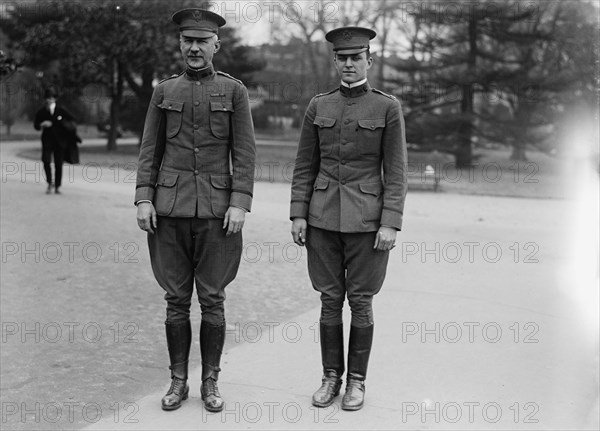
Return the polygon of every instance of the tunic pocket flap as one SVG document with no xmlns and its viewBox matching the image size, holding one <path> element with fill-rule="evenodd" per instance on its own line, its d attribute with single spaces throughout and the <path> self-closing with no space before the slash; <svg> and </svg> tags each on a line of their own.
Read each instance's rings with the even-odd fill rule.
<svg viewBox="0 0 600 431">
<path fill-rule="evenodd" d="M 229 175 L 211 175 L 210 178 L 211 184 L 214 188 L 219 189 L 230 189 L 232 185 L 232 177 Z"/>
<path fill-rule="evenodd" d="M 316 125 L 321 128 L 327 128 L 332 127 L 336 124 L 336 120 L 335 118 L 331 118 L 320 116 L 316 116 L 314 121 L 313 124 Z"/>
<path fill-rule="evenodd" d="M 220 101 L 210 101 L 210 110 L 213 112 L 234 112 L 233 106 L 232 102 Z"/>
<path fill-rule="evenodd" d="M 171 111 L 182 112 L 184 102 L 166 99 L 157 107 L 167 110 Z"/>
<path fill-rule="evenodd" d="M 163 171 L 158 172 L 157 186 L 158 185 L 166 187 L 172 187 L 177 183 L 178 175 L 180 174 Z"/>
<path fill-rule="evenodd" d="M 373 130 L 385 127 L 385 121 L 384 117 L 379 119 L 364 119 L 358 120 L 358 123 L 359 127 L 366 129 Z"/>
<path fill-rule="evenodd" d="M 381 182 L 376 182 L 378 183 L 371 183 L 359 184 L 359 187 L 362 192 L 366 194 L 370 194 L 375 196 L 379 196 L 382 192 L 383 187 Z"/>
<path fill-rule="evenodd" d="M 329 182 L 328 180 L 320 178 L 317 178 L 315 181 L 314 186 L 314 190 L 324 190 L 328 188 Z"/>
</svg>

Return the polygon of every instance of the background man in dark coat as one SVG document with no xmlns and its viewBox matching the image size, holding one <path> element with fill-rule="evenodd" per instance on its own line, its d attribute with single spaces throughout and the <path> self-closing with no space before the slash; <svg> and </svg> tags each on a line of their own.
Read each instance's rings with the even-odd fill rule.
<svg viewBox="0 0 600 431">
<path fill-rule="evenodd" d="M 202 313 L 200 332 L 200 347 L 202 359 L 202 377 L 201 394 L 206 410 L 221 411 L 224 405 L 217 386 L 221 355 L 225 337 L 224 289 L 236 276 L 242 253 L 242 230 L 246 212 L 250 211 L 253 194 L 255 143 L 247 90 L 241 82 L 224 73 L 213 71 L 212 58 L 222 44 L 217 36 L 218 28 L 226 23 L 221 16 L 201 9 L 185 9 L 174 14 L 172 19 L 180 27 L 180 49 L 187 67 L 185 72 L 160 82 L 155 88 L 147 113 L 140 152 L 135 199 L 139 227 L 148 232 L 148 242 L 152 267 L 156 279 L 166 293 L 166 335 L 171 365 L 172 386 L 162 400 L 162 408 L 168 410 L 177 409 L 188 396 L 188 361 L 192 335 L 189 316 L 195 282 Z"/>
<path fill-rule="evenodd" d="M 307 245 L 309 275 L 314 288 L 321 293 L 320 337 L 323 371 L 322 385 L 313 396 L 313 405 L 320 407 L 330 406 L 340 390 L 341 378 L 345 370 L 342 313 L 346 295 L 352 312 L 349 343 L 347 384 L 341 407 L 346 410 L 362 409 L 364 398 L 364 386 L 374 330 L 372 300 L 383 284 L 390 250 L 394 247 L 397 231 L 401 229 L 406 188 L 406 148 L 403 116 L 398 99 L 369 87 L 367 72 L 373 62 L 369 52 L 369 40 L 376 36 L 373 30 L 356 27 L 344 27 L 327 32 L 326 39 L 333 43 L 334 61 L 341 78 L 341 86 L 332 92 L 315 96 L 310 102 L 304 119 L 294 171 L 290 214 L 293 239 L 299 245 Z"/>
<path fill-rule="evenodd" d="M 56 194 L 60 194 L 59 187 L 60 189 L 62 178 L 62 167 L 64 160 L 65 151 L 73 140 L 78 138 L 74 130 L 73 116 L 64 108 L 56 104 L 57 95 L 56 89 L 48 88 L 45 92 L 45 104 L 36 114 L 34 122 L 34 126 L 36 130 L 42 130 L 41 140 L 42 142 L 42 160 L 48 185 L 46 193 L 51 194 L 53 186 Z M 51 165 L 52 159 L 54 159 L 55 172 L 54 181 L 53 180 Z"/>
</svg>

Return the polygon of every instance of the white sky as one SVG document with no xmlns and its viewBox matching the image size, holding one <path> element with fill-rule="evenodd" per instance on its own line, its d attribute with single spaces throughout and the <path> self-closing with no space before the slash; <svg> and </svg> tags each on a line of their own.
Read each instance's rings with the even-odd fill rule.
<svg viewBox="0 0 600 431">
<path fill-rule="evenodd" d="M 270 42 L 285 34 L 289 35 L 290 31 L 297 32 L 296 23 L 300 20 L 318 20 L 318 12 L 322 12 L 325 21 L 332 28 L 339 24 L 339 18 L 343 4 L 338 1 L 298 0 L 287 2 L 279 0 L 240 1 L 228 0 L 211 1 L 210 10 L 218 13 L 226 19 L 228 25 L 237 29 L 245 44 L 254 45 Z"/>
</svg>

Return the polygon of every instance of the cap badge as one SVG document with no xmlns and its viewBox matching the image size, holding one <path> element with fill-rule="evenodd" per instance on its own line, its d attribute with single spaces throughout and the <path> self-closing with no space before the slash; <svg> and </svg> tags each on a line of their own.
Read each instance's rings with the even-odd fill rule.
<svg viewBox="0 0 600 431">
<path fill-rule="evenodd" d="M 351 40 L 352 36 L 352 33 L 349 31 L 344 31 L 342 35 L 343 39 L 347 41 Z"/>
<path fill-rule="evenodd" d="M 194 9 L 192 16 L 193 14 L 193 19 L 198 22 L 202 21 L 202 15 L 201 11 L 196 9 L 195 11 Z"/>
</svg>

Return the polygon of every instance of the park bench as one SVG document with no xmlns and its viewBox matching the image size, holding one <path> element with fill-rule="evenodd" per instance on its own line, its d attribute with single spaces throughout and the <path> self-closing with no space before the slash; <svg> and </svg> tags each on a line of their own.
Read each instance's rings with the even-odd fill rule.
<svg viewBox="0 0 600 431">
<path fill-rule="evenodd" d="M 439 189 L 440 173 L 435 171 L 434 166 L 431 164 L 419 162 L 409 162 L 407 172 L 408 183 L 409 189 L 431 189 L 435 192 Z"/>
</svg>

